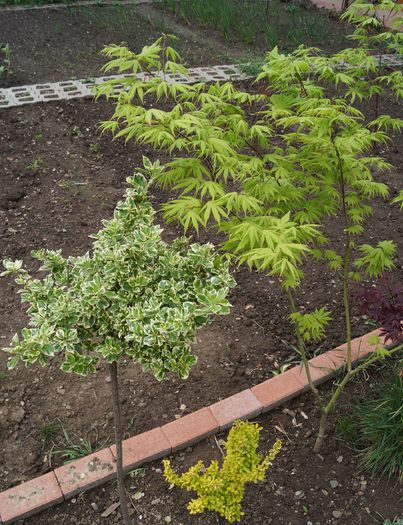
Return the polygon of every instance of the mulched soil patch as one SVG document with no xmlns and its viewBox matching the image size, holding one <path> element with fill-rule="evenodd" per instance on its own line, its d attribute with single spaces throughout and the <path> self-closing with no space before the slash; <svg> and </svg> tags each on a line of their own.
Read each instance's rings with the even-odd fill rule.
<svg viewBox="0 0 403 525">
<path fill-rule="evenodd" d="M 104 46 L 113 43 L 117 44 L 124 42 L 133 50 L 138 51 L 145 45 L 153 42 L 163 33 L 177 33 L 178 27 L 172 28 L 161 13 L 153 17 L 148 16 L 149 7 L 145 6 L 108 6 L 75 7 L 56 10 L 52 9 L 35 11 L 1 11 L 0 16 L 0 43 L 8 43 L 12 51 L 11 58 L 13 73 L 9 78 L 0 77 L 0 87 L 49 82 L 102 76 L 100 69 L 106 63 L 100 52 Z M 185 36 L 181 36 L 176 45 L 189 66 L 222 63 L 213 41 L 208 40 L 194 42 L 189 30 Z"/>
<path fill-rule="evenodd" d="M 142 154 L 154 159 L 158 156 L 147 148 L 111 141 L 111 136 L 99 136 L 98 123 L 111 115 L 112 107 L 104 101 L 77 100 L 68 102 L 15 108 L 1 111 L 0 142 L 0 260 L 7 258 L 23 259 L 29 268 L 36 269 L 38 264 L 30 256 L 30 250 L 41 248 L 61 249 L 65 255 L 81 254 L 91 247 L 90 234 L 98 230 L 102 220 L 110 215 L 125 189 L 125 179 L 142 161 Z M 125 436 L 136 434 L 174 419 L 176 415 L 200 408 L 268 378 L 279 365 L 294 355 L 290 345 L 293 341 L 286 300 L 272 278 L 240 268 L 233 271 L 239 286 L 232 292 L 233 309 L 229 316 L 217 320 L 199 333 L 194 350 L 200 359 L 186 382 L 175 379 L 160 383 L 131 362 L 124 362 L 120 368 Z M 47 370 L 36 366 L 6 372 L 6 354 L 0 352 L 0 432 L 1 454 L 5 459 L 0 475 L 0 491 L 46 471 L 60 463 L 60 456 L 49 455 L 50 445 L 44 444 L 40 430 L 42 426 L 60 422 L 74 439 L 89 437 L 94 446 L 104 446 L 105 441 L 112 441 L 112 415 L 110 407 L 110 388 L 106 368 L 102 365 L 97 375 L 84 378 L 60 372 L 58 358 Z M 308 309 L 326 305 L 333 310 L 333 320 L 319 350 L 332 348 L 345 341 L 340 282 L 322 263 L 316 263 L 307 269 L 304 284 L 298 294 L 299 303 Z M 0 347 L 6 346 L 11 336 L 28 322 L 12 279 L 0 279 Z M 403 226 L 397 206 L 392 207 L 379 199 L 363 240 L 394 239 L 401 251 Z M 401 169 L 402 136 L 395 136 L 384 153 L 390 162 Z M 353 317 L 353 337 L 361 335 L 373 329 L 363 318 Z M 383 177 L 395 196 L 402 182 L 397 169 Z M 326 226 L 337 245 L 342 240 L 342 224 L 335 219 Z M 156 207 L 168 197 L 164 192 L 153 189 L 151 200 Z M 181 232 L 171 224 L 164 230 L 168 240 Z M 391 105 L 388 110 L 397 115 L 401 108 Z M 203 241 L 214 238 L 209 234 L 203 234 Z M 401 272 L 399 268 L 394 271 L 397 278 Z"/>
<path fill-rule="evenodd" d="M 264 454 L 278 437 L 283 441 L 283 447 L 269 471 L 265 482 L 247 486 L 243 508 L 245 515 L 241 520 L 241 524 L 262 525 L 353 525 L 383 524 L 384 519 L 399 516 L 399 485 L 397 479 L 371 479 L 368 473 L 362 471 L 355 452 L 339 433 L 337 422 L 348 414 L 349 408 L 340 403 L 329 430 L 330 435 L 319 456 L 313 454 L 312 449 L 317 429 L 318 414 L 310 394 L 306 394 L 282 407 L 256 419 L 263 428 L 259 447 Z M 133 522 L 153 525 L 171 523 L 177 525 L 215 525 L 221 523 L 215 513 L 193 516 L 188 515 L 186 505 L 192 495 L 177 488 L 169 489 L 169 485 L 163 479 L 161 462 L 157 461 L 128 474 L 126 478 L 126 487 L 133 501 Z M 102 518 L 101 514 L 118 500 L 116 483 L 109 484 L 79 496 L 59 506 L 26 520 L 26 525 L 50 525 L 54 524 L 97 525 L 121 523 L 119 509 L 106 518 Z M 213 458 L 221 462 L 221 454 L 213 436 L 193 447 L 175 455 L 172 464 L 177 472 L 184 472 L 201 458 L 207 466 Z M 372 395 L 372 388 L 391 373 L 387 370 L 370 372 L 366 380 L 362 377 L 348 387 L 345 397 L 353 400 L 366 399 Z M 226 439 L 227 435 L 223 433 L 216 439 Z M 323 388 L 329 394 L 330 384 Z"/>
</svg>

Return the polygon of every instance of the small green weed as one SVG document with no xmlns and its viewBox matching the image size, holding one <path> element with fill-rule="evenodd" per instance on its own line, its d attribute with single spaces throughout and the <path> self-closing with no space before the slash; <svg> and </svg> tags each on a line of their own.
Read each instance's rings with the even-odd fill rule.
<svg viewBox="0 0 403 525">
<path fill-rule="evenodd" d="M 339 436 L 350 443 L 356 443 L 359 437 L 357 429 L 351 417 L 345 417 L 339 420 L 337 425 L 338 427 L 338 432 Z"/>
<path fill-rule="evenodd" d="M 27 170 L 31 172 L 31 173 L 35 175 L 39 172 L 43 162 L 41 157 L 37 157 L 27 166 Z"/>
<path fill-rule="evenodd" d="M 0 79 L 4 74 L 7 78 L 13 74 L 13 71 L 11 63 L 11 46 L 7 43 L 0 43 Z"/>
<path fill-rule="evenodd" d="M 245 75 L 250 76 L 256 76 L 260 72 L 264 62 L 264 54 L 257 54 L 255 55 L 250 55 L 250 57 L 243 59 L 232 58 L 231 61 L 235 64 L 237 64 L 239 68 Z"/>
<path fill-rule="evenodd" d="M 285 11 L 289 13 L 296 13 L 294 12 L 298 11 L 298 6 L 296 4 L 292 3 L 287 3 L 285 7 Z"/>
<path fill-rule="evenodd" d="M 54 422 L 46 422 L 42 424 L 39 428 L 39 432 L 44 443 L 47 443 L 55 440 L 60 432 L 62 428 L 60 421 L 56 421 Z"/>
<path fill-rule="evenodd" d="M 100 144 L 95 142 L 89 146 L 89 148 L 90 152 L 96 155 L 97 158 L 100 158 L 101 156 L 101 151 Z"/>
<path fill-rule="evenodd" d="M 142 467 L 138 468 L 136 468 L 128 472 L 128 475 L 132 478 L 140 477 L 144 477 L 146 474 L 147 469 Z"/>
<path fill-rule="evenodd" d="M 62 431 L 64 435 L 55 443 L 59 448 L 53 451 L 53 455 L 58 455 L 62 457 L 65 463 L 67 463 L 85 456 L 91 454 L 94 450 L 90 439 L 86 438 L 77 438 L 77 436 L 72 437 L 63 427 Z"/>
<path fill-rule="evenodd" d="M 78 126 L 74 126 L 71 131 L 71 135 L 74 137 L 81 138 L 83 137 L 83 134 L 81 130 Z"/>
</svg>

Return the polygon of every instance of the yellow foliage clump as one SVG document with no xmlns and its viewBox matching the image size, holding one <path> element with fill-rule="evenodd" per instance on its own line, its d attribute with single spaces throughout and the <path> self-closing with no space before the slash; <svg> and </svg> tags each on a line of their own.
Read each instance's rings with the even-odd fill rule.
<svg viewBox="0 0 403 525">
<path fill-rule="evenodd" d="M 171 484 L 194 492 L 198 495 L 188 503 L 189 514 L 198 514 L 208 510 L 217 512 L 230 523 L 239 522 L 243 515 L 242 506 L 246 483 L 251 482 L 255 483 L 263 480 L 267 470 L 280 450 L 282 445 L 281 441 L 277 440 L 265 458 L 257 450 L 259 443 L 259 437 L 262 426 L 243 421 L 236 421 L 230 431 L 225 447 L 226 453 L 221 468 L 216 460 L 212 461 L 209 467 L 205 468 L 203 462 L 199 461 L 186 472 L 181 475 L 176 474 L 172 468 L 169 460 L 163 460 L 165 479 Z"/>
</svg>

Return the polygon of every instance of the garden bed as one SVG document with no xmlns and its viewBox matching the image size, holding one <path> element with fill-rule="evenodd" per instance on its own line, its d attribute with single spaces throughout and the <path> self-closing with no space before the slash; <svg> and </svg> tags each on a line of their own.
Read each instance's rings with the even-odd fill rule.
<svg viewBox="0 0 403 525">
<path fill-rule="evenodd" d="M 346 37 L 351 31 L 351 26 L 341 21 L 332 12 L 318 8 L 308 0 L 285 2 L 278 0 L 222 0 L 218 5 L 212 0 L 165 0 L 157 5 L 166 15 L 173 14 L 177 20 L 190 26 L 193 30 L 204 31 L 210 36 L 228 43 L 233 46 L 241 43 L 244 49 L 248 51 L 250 55 L 261 55 L 276 46 L 283 50 L 292 50 L 301 45 L 320 47 L 326 51 L 333 51 L 353 45 Z"/>
<path fill-rule="evenodd" d="M 339 422 L 349 415 L 350 405 L 340 404 L 330 429 L 331 435 L 319 456 L 313 454 L 312 449 L 317 429 L 318 414 L 310 394 L 306 394 L 269 413 L 256 419 L 263 428 L 260 440 L 260 451 L 266 452 L 278 437 L 283 441 L 283 448 L 268 472 L 266 481 L 247 487 L 243 508 L 245 515 L 241 523 L 257 525 L 327 525 L 352 525 L 383 524 L 385 519 L 392 519 L 399 516 L 399 487 L 397 479 L 372 479 L 367 473 L 362 471 L 356 454 L 340 430 Z M 214 525 L 219 523 L 216 513 L 208 513 L 198 516 L 189 516 L 186 505 L 191 496 L 176 488 L 169 490 L 169 486 L 163 478 L 161 461 L 157 461 L 133 471 L 126 476 L 126 486 L 133 500 L 132 514 L 135 523 L 150 525 L 170 523 L 177 525 Z M 116 484 L 108 483 L 102 487 L 85 493 L 25 521 L 26 525 L 45 525 L 73 523 L 77 525 L 97 525 L 122 523 L 118 509 L 105 518 L 101 515 L 118 501 Z M 212 459 L 221 460 L 221 454 L 215 438 L 211 437 L 199 444 L 173 456 L 172 464 L 176 471 L 184 472 L 201 458 L 207 466 Z M 356 401 L 370 398 L 374 387 L 381 381 L 390 379 L 390 368 L 376 371 L 372 370 L 365 380 L 362 376 L 349 385 L 345 394 L 346 398 Z M 226 439 L 226 433 L 221 433 L 216 440 Z M 322 387 L 328 392 L 331 385 Z"/>
<path fill-rule="evenodd" d="M 72 7 L 58 10 L 20 11 L 3 11 L 0 16 L 0 43 L 8 43 L 11 49 L 11 65 L 13 73 L 8 79 L 4 76 L 0 78 L 0 87 L 4 87 L 103 76 L 100 70 L 105 61 L 100 52 L 105 45 L 126 42 L 131 49 L 138 50 L 144 46 L 153 42 L 163 33 L 180 33 L 181 27 L 171 25 L 161 13 L 150 16 L 150 7 L 146 5 L 142 6 L 96 6 Z M 189 66 L 194 65 L 214 65 L 224 61 L 213 42 L 197 40 L 189 30 L 186 35 L 181 34 L 177 46 Z"/>
<path fill-rule="evenodd" d="M 219 63 L 242 62 L 248 61 L 256 55 L 260 58 L 264 52 L 278 44 L 283 49 L 295 49 L 303 40 L 308 45 L 316 45 L 330 51 L 351 45 L 344 37 L 351 31 L 348 25 L 339 21 L 324 11 L 311 6 L 307 9 L 296 4 L 284 4 L 276 0 L 271 3 L 269 13 L 265 14 L 265 2 L 260 1 L 248 5 L 247 16 L 239 16 L 243 3 L 236 0 L 228 35 L 218 31 L 215 24 L 220 22 L 219 18 L 203 25 L 196 18 L 190 19 L 174 14 L 168 7 L 158 8 L 147 4 L 136 6 L 121 5 L 74 7 L 33 11 L 2 11 L 0 18 L 0 43 L 8 43 L 11 49 L 11 66 L 13 73 L 7 78 L 4 74 L 0 80 L 0 87 L 6 87 L 101 76 L 100 70 L 105 61 L 99 52 L 106 44 L 126 42 L 132 50 L 139 50 L 145 45 L 151 43 L 163 33 L 176 34 L 180 38 L 175 45 L 188 66 L 214 65 Z M 241 18 L 243 22 L 232 27 Z"/>
<path fill-rule="evenodd" d="M 142 155 L 157 156 L 147 149 L 112 141 L 110 136 L 99 137 L 98 123 L 111 115 L 112 107 L 104 101 L 79 100 L 70 102 L 12 109 L 2 112 L 1 145 L 0 258 L 20 258 L 31 268 L 37 267 L 29 254 L 32 249 L 43 248 L 61 249 L 65 255 L 77 255 L 89 249 L 92 243 L 88 236 L 100 227 L 101 220 L 109 216 L 125 190 L 125 179 L 142 162 Z M 232 292 L 233 309 L 229 316 L 219 319 L 199 333 L 194 349 L 200 360 L 187 381 L 173 380 L 159 384 L 151 375 L 144 375 L 136 364 L 124 362 L 121 369 L 125 437 L 141 432 L 207 405 L 266 379 L 286 360 L 295 357 L 286 301 L 273 279 L 241 268 L 233 271 L 239 286 Z M 6 462 L 0 474 L 0 491 L 61 464 L 61 457 L 50 452 L 52 445 L 43 441 L 50 428 L 59 427 L 57 439 L 61 439 L 60 425 L 64 427 L 72 439 L 87 438 L 94 448 L 112 442 L 112 420 L 109 379 L 105 368 L 95 377 L 82 378 L 60 372 L 57 359 L 46 370 L 36 366 L 25 369 L 21 366 L 11 372 L 6 372 L 6 354 L 0 353 L 0 443 Z M 308 309 L 326 305 L 334 312 L 327 336 L 317 351 L 332 348 L 345 341 L 340 284 L 323 263 L 316 263 L 308 269 L 298 296 L 299 302 Z M 16 286 L 10 279 L 0 279 L 0 346 L 6 346 L 11 336 L 25 325 L 26 318 L 21 308 Z M 370 242 L 374 239 L 394 239 L 401 254 L 403 227 L 398 209 L 378 200 L 363 241 Z M 403 137 L 396 136 L 383 154 L 395 166 L 402 166 Z M 373 329 L 364 318 L 353 317 L 353 338 Z M 342 225 L 333 219 L 327 226 L 327 231 L 336 244 L 342 240 Z M 401 185 L 397 169 L 382 178 L 389 183 L 394 196 Z M 154 189 L 151 198 L 155 207 L 166 200 L 168 195 Z M 173 225 L 164 227 L 166 238 L 171 239 L 181 232 Z M 397 115 L 402 109 L 390 103 L 387 111 Z M 332 283 L 327 289 L 317 286 L 321 282 Z M 398 266 L 394 275 L 399 277 L 402 268 Z M 202 240 L 215 239 L 205 233 Z"/>
</svg>

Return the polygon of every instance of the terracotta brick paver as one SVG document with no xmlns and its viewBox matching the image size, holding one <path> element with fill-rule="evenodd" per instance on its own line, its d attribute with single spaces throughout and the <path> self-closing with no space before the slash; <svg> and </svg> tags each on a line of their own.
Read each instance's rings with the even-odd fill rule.
<svg viewBox="0 0 403 525">
<path fill-rule="evenodd" d="M 63 496 L 54 473 L 52 472 L 44 475 L 12 488 L 0 493 L 0 513 L 1 519 L 4 525 L 11 523 L 19 519 L 25 518 L 50 506 L 54 505 L 63 501 Z"/>
<path fill-rule="evenodd" d="M 267 411 L 296 396 L 303 392 L 307 389 L 307 384 L 299 379 L 299 375 L 298 367 L 295 367 L 287 371 L 251 388 L 251 390 L 256 397 L 261 403 L 263 408 L 263 412 Z"/>
<path fill-rule="evenodd" d="M 252 392 L 250 389 L 238 393 L 214 404 L 209 407 L 213 415 L 220 425 L 220 430 L 229 428 L 236 419 L 243 419 L 252 418 L 260 414 L 263 408 L 261 403 Z"/>
<path fill-rule="evenodd" d="M 219 424 L 212 414 L 209 408 L 204 408 L 202 409 L 171 422 L 161 427 L 165 435 L 170 443 L 172 448 L 172 452 L 188 446 L 210 435 L 219 430 Z"/>
<path fill-rule="evenodd" d="M 162 431 L 160 427 L 157 428 L 133 437 L 124 441 L 123 444 L 123 466 L 125 470 L 130 470 L 146 462 L 151 461 L 166 456 L 171 452 L 171 445 L 164 433 Z M 116 448 L 114 444 L 111 448 L 113 456 L 115 456 Z"/>
<path fill-rule="evenodd" d="M 54 471 L 64 496 L 68 498 L 82 491 L 87 490 L 107 481 L 115 476 L 116 469 L 111 450 L 107 448 L 87 456 L 58 468 Z"/>
<path fill-rule="evenodd" d="M 380 330 L 375 330 L 361 337 L 356 338 L 351 341 L 352 357 L 352 362 L 355 363 L 360 360 L 366 357 L 372 353 L 376 350 L 376 346 L 369 344 L 368 339 L 372 336 L 380 336 L 380 344 L 384 344 L 384 339 L 380 335 Z M 347 361 L 347 344 L 344 344 L 326 353 L 332 352 L 336 356 L 340 357 L 344 356 L 345 362 Z"/>
</svg>

